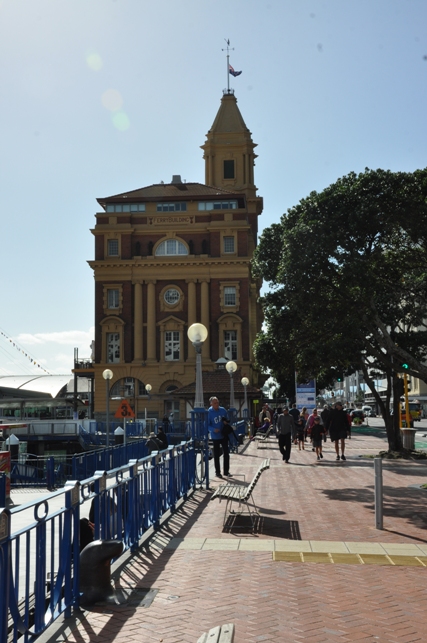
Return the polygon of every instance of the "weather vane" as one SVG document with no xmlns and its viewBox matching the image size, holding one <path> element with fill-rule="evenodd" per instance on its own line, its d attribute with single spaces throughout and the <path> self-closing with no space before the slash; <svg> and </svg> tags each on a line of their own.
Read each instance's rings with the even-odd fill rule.
<svg viewBox="0 0 427 643">
<path fill-rule="evenodd" d="M 233 67 L 230 65 L 229 60 L 229 51 L 235 51 L 233 50 L 235 49 L 230 47 L 230 41 L 229 39 L 225 39 L 225 41 L 227 45 L 227 47 L 222 49 L 222 51 L 226 51 L 227 53 L 226 60 L 227 58 L 227 93 L 230 93 L 229 77 L 231 75 L 235 77 L 240 75 L 243 71 L 235 71 Z"/>
</svg>

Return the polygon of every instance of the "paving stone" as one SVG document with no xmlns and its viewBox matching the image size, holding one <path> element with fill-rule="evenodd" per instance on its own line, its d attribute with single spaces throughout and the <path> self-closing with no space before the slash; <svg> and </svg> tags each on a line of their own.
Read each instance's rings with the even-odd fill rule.
<svg viewBox="0 0 427 643">
<path fill-rule="evenodd" d="M 65 640 L 71 643 L 97 642 L 120 643 L 196 643 L 200 635 L 218 624 L 236 623 L 235 643 L 273 642 L 286 643 L 425 643 L 427 596 L 426 570 L 422 565 L 427 565 L 427 513 L 425 509 L 425 492 L 409 486 L 426 481 L 427 466 L 417 462 L 384 462 L 384 530 L 375 530 L 373 462 L 357 456 L 378 452 L 385 447 L 384 441 L 375 437 L 355 434 L 346 446 L 347 462 L 336 464 L 330 443 L 326 443 L 322 465 L 314 466 L 312 451 L 292 451 L 290 465 L 283 465 L 275 441 L 258 450 L 252 443 L 232 458 L 232 473 L 244 473 L 248 483 L 264 457 L 271 457 L 271 468 L 261 476 L 253 495 L 261 515 L 255 534 L 242 532 L 242 525 L 223 529 L 224 505 L 210 499 L 211 491 L 197 491 L 159 531 L 150 545 L 139 550 L 119 573 L 117 585 L 157 589 L 158 593 L 149 608 L 82 612 L 79 618 L 67 619 L 66 635 L 62 639 L 53 632 L 50 643 Z M 361 564 L 339 563 L 348 555 Z M 288 562 L 278 562 L 274 556 L 288 556 Z M 300 553 L 317 563 L 302 562 Z M 421 565 L 411 566 L 416 556 Z M 405 565 L 399 564 L 405 556 L 409 556 Z"/>
</svg>

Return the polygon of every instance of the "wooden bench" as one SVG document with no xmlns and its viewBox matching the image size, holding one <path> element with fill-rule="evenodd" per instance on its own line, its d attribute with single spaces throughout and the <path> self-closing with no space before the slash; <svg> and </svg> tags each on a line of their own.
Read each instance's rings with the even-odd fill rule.
<svg viewBox="0 0 427 643">
<path fill-rule="evenodd" d="M 274 428 L 272 424 L 265 433 L 259 433 L 258 431 L 254 438 L 256 440 L 257 444 L 257 449 L 258 449 L 261 442 L 266 442 L 272 433 L 274 434 Z"/>
<path fill-rule="evenodd" d="M 226 625 L 218 626 L 209 630 L 209 632 L 205 633 L 198 639 L 197 643 L 233 643 L 234 639 L 234 624 L 224 624 Z"/>
<path fill-rule="evenodd" d="M 222 499 L 226 500 L 223 525 L 226 525 L 227 515 L 234 513 L 237 515 L 242 514 L 245 505 L 250 516 L 253 530 L 255 525 L 254 515 L 260 516 L 258 510 L 253 499 L 253 492 L 262 472 L 270 468 L 270 459 L 265 459 L 260 465 L 251 483 L 247 486 L 240 484 L 231 483 L 221 484 L 215 491 L 212 496 L 211 500 L 218 498 L 221 503 Z M 231 507 L 233 502 L 238 502 L 238 508 L 236 512 L 232 511 Z M 252 502 L 252 512 L 249 503 L 250 499 Z"/>
</svg>

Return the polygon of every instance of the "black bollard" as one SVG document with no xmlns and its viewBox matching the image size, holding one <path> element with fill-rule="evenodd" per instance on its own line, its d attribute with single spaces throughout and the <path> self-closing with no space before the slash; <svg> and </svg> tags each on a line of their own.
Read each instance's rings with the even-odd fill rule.
<svg viewBox="0 0 427 643">
<path fill-rule="evenodd" d="M 116 540 L 97 540 L 90 543 L 84 548 L 80 554 L 80 581 L 81 605 L 92 605 L 98 602 L 117 602 L 116 599 L 114 589 L 111 584 L 111 560 L 121 554 L 123 550 L 123 542 Z"/>
</svg>

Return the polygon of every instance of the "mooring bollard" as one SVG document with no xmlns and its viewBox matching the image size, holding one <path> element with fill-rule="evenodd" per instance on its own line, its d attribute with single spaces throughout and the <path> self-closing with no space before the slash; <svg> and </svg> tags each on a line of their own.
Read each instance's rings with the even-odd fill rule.
<svg viewBox="0 0 427 643">
<path fill-rule="evenodd" d="M 382 457 L 375 457 L 374 460 L 375 484 L 374 490 L 375 502 L 375 523 L 376 529 L 383 529 L 383 490 L 382 467 Z"/>
<path fill-rule="evenodd" d="M 123 550 L 123 542 L 116 540 L 97 540 L 90 543 L 84 548 L 80 554 L 80 581 L 81 605 L 92 605 L 98 602 L 117 602 L 114 590 L 111 584 L 111 559 L 120 556 Z"/>
</svg>

